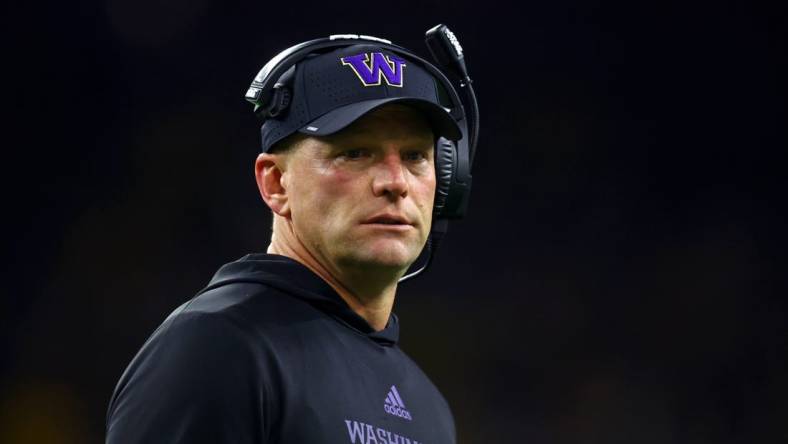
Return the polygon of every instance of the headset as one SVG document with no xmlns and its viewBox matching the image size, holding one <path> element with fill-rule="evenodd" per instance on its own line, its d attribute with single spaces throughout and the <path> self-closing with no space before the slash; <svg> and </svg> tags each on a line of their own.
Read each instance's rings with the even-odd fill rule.
<svg viewBox="0 0 788 444">
<path fill-rule="evenodd" d="M 427 257 L 423 266 L 401 278 L 400 283 L 418 275 L 429 267 L 434 252 L 448 229 L 448 219 L 460 219 L 466 214 L 471 186 L 471 173 L 479 132 L 479 114 L 477 101 L 465 63 L 463 50 L 455 35 L 447 26 L 439 24 L 426 32 L 425 40 L 429 50 L 440 69 L 407 49 L 388 40 L 366 35 L 346 34 L 336 35 L 304 42 L 286 49 L 274 57 L 261 68 L 245 95 L 245 99 L 254 105 L 254 111 L 263 121 L 278 118 L 290 104 L 292 93 L 288 84 L 298 63 L 313 54 L 320 54 L 351 45 L 370 44 L 403 56 L 411 62 L 416 62 L 440 82 L 440 89 L 448 98 L 447 110 L 459 126 L 462 136 L 460 140 L 454 141 L 441 137 L 437 139 L 435 151 L 436 187 L 432 228 L 425 249 Z M 464 94 L 460 96 L 454 83 L 458 84 L 459 88 Z"/>
</svg>

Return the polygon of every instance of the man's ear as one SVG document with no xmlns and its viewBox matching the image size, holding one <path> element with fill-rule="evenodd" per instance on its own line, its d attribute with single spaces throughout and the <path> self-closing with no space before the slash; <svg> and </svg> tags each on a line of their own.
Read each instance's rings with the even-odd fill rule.
<svg viewBox="0 0 788 444">
<path fill-rule="evenodd" d="M 283 177 L 285 172 L 284 168 L 285 164 L 283 156 L 281 155 L 266 153 L 261 153 L 257 158 L 255 164 L 255 176 L 261 196 L 265 202 L 275 214 L 286 218 L 290 218 L 290 211 L 287 191 L 285 187 Z"/>
</svg>

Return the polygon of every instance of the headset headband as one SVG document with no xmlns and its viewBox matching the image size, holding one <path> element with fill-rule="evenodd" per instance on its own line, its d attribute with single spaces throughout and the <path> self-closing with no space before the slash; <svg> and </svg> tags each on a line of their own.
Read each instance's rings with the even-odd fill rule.
<svg viewBox="0 0 788 444">
<path fill-rule="evenodd" d="M 417 62 L 441 82 L 452 102 L 452 116 L 459 122 L 466 118 L 462 102 L 454 86 L 444 73 L 432 64 L 405 48 L 394 44 L 387 40 L 371 36 L 343 34 L 303 42 L 282 51 L 263 66 L 256 76 L 245 96 L 247 100 L 255 105 L 255 112 L 259 112 L 269 98 L 265 97 L 266 93 L 270 93 L 278 80 L 287 70 L 310 54 L 347 46 L 367 43 L 402 55 Z"/>
</svg>

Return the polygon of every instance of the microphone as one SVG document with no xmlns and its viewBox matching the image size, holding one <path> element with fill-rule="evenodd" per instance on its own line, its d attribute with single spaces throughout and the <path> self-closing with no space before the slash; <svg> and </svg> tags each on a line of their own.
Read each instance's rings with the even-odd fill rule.
<svg viewBox="0 0 788 444">
<path fill-rule="evenodd" d="M 465 63 L 463 50 L 455 34 L 445 25 L 439 24 L 426 32 L 426 43 L 434 59 L 441 65 L 450 69 L 456 73 L 459 77 L 468 82 L 470 81 Z"/>
</svg>

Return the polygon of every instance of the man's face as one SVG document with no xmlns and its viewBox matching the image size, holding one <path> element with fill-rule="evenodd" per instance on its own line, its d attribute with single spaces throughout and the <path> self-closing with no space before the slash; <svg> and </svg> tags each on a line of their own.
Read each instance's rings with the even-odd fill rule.
<svg viewBox="0 0 788 444">
<path fill-rule="evenodd" d="M 290 153 L 283 179 L 287 190 L 294 232 L 306 249 L 322 263 L 340 272 L 347 269 L 381 268 L 405 270 L 417 258 L 425 243 L 430 230 L 435 189 L 434 150 L 433 134 L 425 119 L 416 111 L 401 105 L 388 105 L 367 114 L 339 133 L 326 137 L 310 137 L 303 141 Z"/>
</svg>

